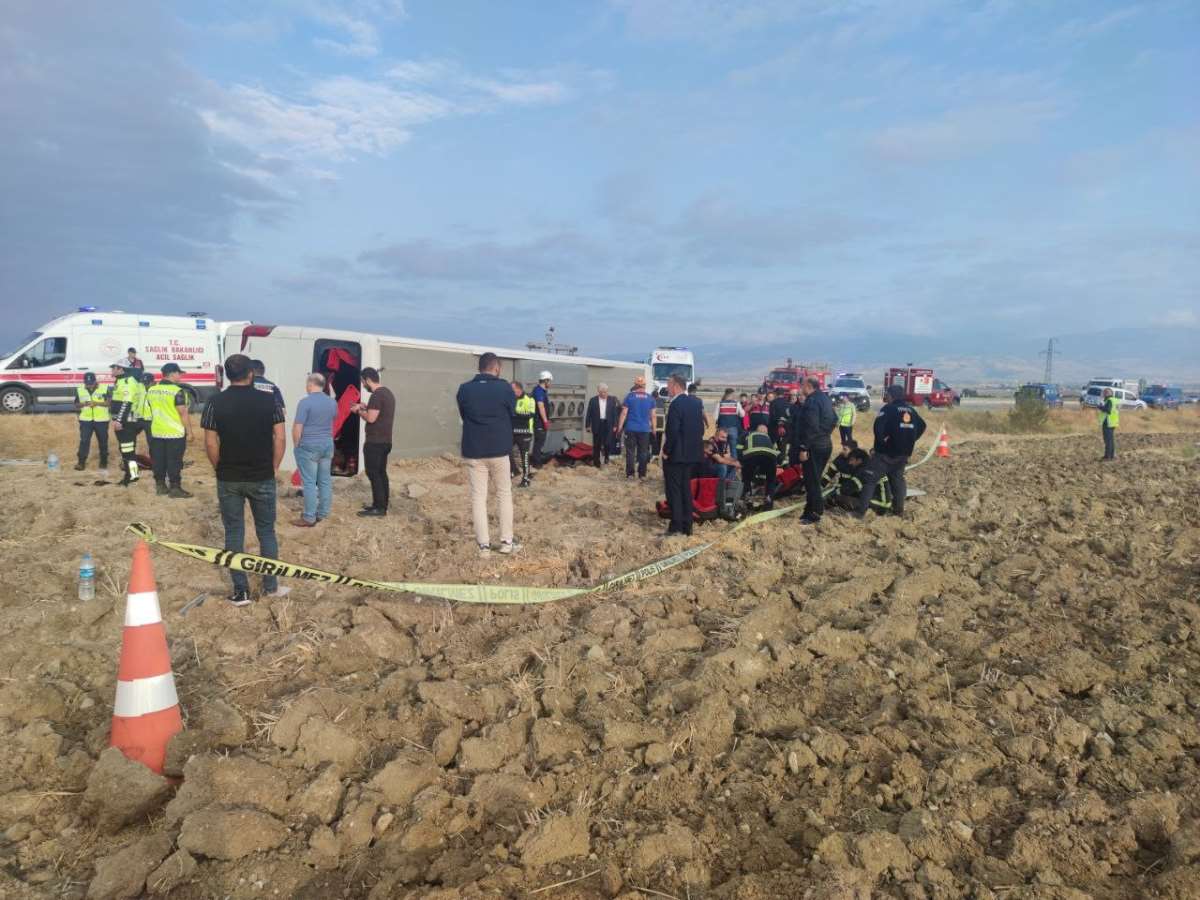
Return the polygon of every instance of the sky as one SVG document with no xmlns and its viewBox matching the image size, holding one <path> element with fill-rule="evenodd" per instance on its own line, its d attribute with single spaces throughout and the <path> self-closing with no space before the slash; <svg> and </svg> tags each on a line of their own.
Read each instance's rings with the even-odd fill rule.
<svg viewBox="0 0 1200 900">
<path fill-rule="evenodd" d="M 0 312 L 10 337 L 82 304 L 149 312 L 205 311 L 218 318 L 319 325 L 513 347 L 541 338 L 548 324 L 584 352 L 634 358 L 661 344 L 694 346 L 720 372 L 762 368 L 784 352 L 799 358 L 838 356 L 835 366 L 955 358 L 969 370 L 1012 358 L 1039 371 L 1038 351 L 1057 334 L 1063 358 L 1085 368 L 1126 350 L 1132 365 L 1199 373 L 1200 237 L 1200 5 L 1190 0 L 600 0 L 557 3 L 474 0 L 214 0 L 208 3 L 77 0 L 7 0 L 0 9 Z"/>
</svg>

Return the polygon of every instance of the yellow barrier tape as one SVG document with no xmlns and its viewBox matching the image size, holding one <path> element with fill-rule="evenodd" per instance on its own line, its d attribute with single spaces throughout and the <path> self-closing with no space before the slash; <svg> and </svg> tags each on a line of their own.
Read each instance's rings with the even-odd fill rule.
<svg viewBox="0 0 1200 900">
<path fill-rule="evenodd" d="M 589 588 L 553 588 L 524 586 L 478 585 L 379 581 L 354 577 L 260 556 L 204 546 L 159 539 L 147 524 L 132 523 L 126 528 L 145 541 L 224 568 L 254 574 L 301 579 L 340 586 L 358 587 L 375 590 L 425 595 L 464 603 L 510 605 L 538 604 L 588 595 L 609 592 L 653 577 L 692 559 L 744 528 L 772 520 L 802 508 L 799 503 L 753 514 L 741 520 L 715 539 L 686 549 Z M 920 461 L 908 468 L 915 468 L 932 458 L 937 441 Z"/>
<path fill-rule="evenodd" d="M 256 555 L 161 539 L 144 523 L 133 523 L 126 528 L 143 540 L 217 566 L 253 574 L 303 579 L 327 584 L 424 595 L 466 603 L 520 605 L 544 603 L 592 594 L 609 592 L 652 577 L 691 560 L 743 526 L 769 520 L 800 507 L 795 505 L 752 515 L 742 520 L 715 540 L 690 547 L 589 588 L 552 588 L 523 586 L 479 585 L 378 581 L 334 573 Z"/>
</svg>

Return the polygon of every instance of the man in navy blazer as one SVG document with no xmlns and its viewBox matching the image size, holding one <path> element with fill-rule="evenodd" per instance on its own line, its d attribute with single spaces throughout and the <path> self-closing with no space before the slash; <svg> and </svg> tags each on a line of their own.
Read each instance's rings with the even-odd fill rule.
<svg viewBox="0 0 1200 900">
<path fill-rule="evenodd" d="M 703 438 L 705 423 L 703 403 L 698 397 L 687 395 L 687 383 L 681 376 L 672 375 L 668 383 L 669 404 L 667 411 L 661 455 L 663 462 L 666 497 L 672 518 L 666 535 L 691 535 L 693 520 L 692 496 L 690 483 L 704 457 Z"/>
</svg>

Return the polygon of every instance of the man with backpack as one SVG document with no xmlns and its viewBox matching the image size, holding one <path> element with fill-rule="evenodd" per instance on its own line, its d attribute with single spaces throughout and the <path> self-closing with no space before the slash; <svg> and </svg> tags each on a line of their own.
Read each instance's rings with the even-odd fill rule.
<svg viewBox="0 0 1200 900">
<path fill-rule="evenodd" d="M 828 394 L 821 390 L 819 378 L 808 376 L 801 382 L 801 391 L 804 401 L 793 421 L 792 448 L 803 468 L 806 497 L 805 507 L 801 520 L 801 524 L 810 525 L 819 522 L 824 510 L 821 486 L 821 476 L 832 454 L 831 434 L 837 424 L 837 418 Z"/>
</svg>

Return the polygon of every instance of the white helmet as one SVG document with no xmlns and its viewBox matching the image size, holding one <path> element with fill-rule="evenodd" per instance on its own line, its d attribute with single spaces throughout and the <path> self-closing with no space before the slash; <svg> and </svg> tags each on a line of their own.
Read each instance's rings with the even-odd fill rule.
<svg viewBox="0 0 1200 900">
<path fill-rule="evenodd" d="M 552 381 L 553 377 L 551 372 L 547 370 L 543 370 L 540 374 L 538 378 L 539 381 Z"/>
</svg>

